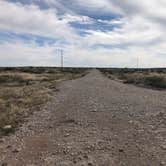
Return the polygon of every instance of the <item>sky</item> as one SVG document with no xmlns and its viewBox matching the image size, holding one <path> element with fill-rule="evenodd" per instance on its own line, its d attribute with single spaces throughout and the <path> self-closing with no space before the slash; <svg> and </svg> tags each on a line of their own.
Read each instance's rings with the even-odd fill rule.
<svg viewBox="0 0 166 166">
<path fill-rule="evenodd" d="M 87 67 L 138 67 L 152 67 L 166 67 L 166 1 L 164 0 L 107 0 L 22 0 L 0 0 L 0 66 L 60 66 L 60 54 L 59 49 L 64 49 L 64 65 L 78 67 L 78 66 Z"/>
</svg>

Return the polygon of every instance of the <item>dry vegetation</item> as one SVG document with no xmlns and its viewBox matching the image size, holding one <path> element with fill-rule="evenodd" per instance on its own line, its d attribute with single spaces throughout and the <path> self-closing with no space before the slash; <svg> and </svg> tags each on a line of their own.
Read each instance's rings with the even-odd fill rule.
<svg viewBox="0 0 166 166">
<path fill-rule="evenodd" d="M 56 68 L 1 68 L 0 71 L 0 136 L 10 134 L 8 133 L 14 132 L 17 127 L 24 121 L 26 117 L 33 113 L 33 111 L 39 110 L 45 105 L 47 101 L 51 99 L 53 92 L 58 90 L 56 86 L 58 82 L 68 79 L 74 79 L 85 75 L 87 71 L 84 69 L 65 69 L 62 71 Z"/>
<path fill-rule="evenodd" d="M 106 76 L 110 78 L 116 80 L 124 82 L 122 83 L 134 84 L 139 86 L 148 87 L 146 88 L 162 89 L 166 89 L 166 69 L 130 69 L 100 69 Z"/>
</svg>

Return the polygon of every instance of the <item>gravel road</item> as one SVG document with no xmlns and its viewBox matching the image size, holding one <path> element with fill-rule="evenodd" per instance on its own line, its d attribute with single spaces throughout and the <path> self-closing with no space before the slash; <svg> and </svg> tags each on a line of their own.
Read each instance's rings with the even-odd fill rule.
<svg viewBox="0 0 166 166">
<path fill-rule="evenodd" d="M 5 166 L 166 166 L 166 91 L 160 91 L 142 88 L 131 85 L 124 84 L 109 79 L 104 76 L 97 70 L 92 70 L 89 74 L 84 77 L 74 80 L 66 81 L 58 85 L 59 92 L 55 92 L 55 97 L 45 107 L 41 112 L 36 112 L 28 118 L 26 123 L 13 135 L 0 140 L 0 165 Z"/>
</svg>

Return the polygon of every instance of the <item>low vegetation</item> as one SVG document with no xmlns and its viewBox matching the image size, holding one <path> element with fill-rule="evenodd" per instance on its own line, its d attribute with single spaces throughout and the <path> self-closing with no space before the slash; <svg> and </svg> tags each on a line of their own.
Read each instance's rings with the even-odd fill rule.
<svg viewBox="0 0 166 166">
<path fill-rule="evenodd" d="M 161 89 L 166 89 L 166 69 L 100 69 L 102 72 L 103 73 L 108 77 L 115 80 L 122 81 L 123 83 L 134 84 L 139 86 L 143 86 L 148 88 Z"/>
<path fill-rule="evenodd" d="M 87 69 L 72 69 L 72 68 L 61 70 L 57 68 L 30 68 L 1 68 L 0 71 L 0 136 L 10 134 L 8 133 L 14 132 L 17 127 L 25 121 L 26 117 L 33 113 L 34 109 L 36 111 L 41 110 L 48 100 L 50 100 L 53 95 L 53 92 L 58 91 L 57 87 L 57 83 L 64 80 L 73 79 L 83 76 L 87 73 Z"/>
<path fill-rule="evenodd" d="M 145 81 L 145 85 L 147 85 L 153 87 L 159 88 L 166 89 L 166 76 L 158 75 L 154 75 L 152 76 L 146 77 L 144 83 Z"/>
</svg>

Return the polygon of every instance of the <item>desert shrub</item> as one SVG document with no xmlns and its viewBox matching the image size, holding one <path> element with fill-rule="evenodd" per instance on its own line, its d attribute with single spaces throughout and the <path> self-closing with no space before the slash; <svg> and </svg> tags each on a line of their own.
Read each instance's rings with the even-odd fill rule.
<svg viewBox="0 0 166 166">
<path fill-rule="evenodd" d="M 146 85 L 156 88 L 166 88 L 166 79 L 162 76 L 148 76 L 150 77 L 146 77 L 145 80 L 145 85 Z"/>
<path fill-rule="evenodd" d="M 26 68 L 21 68 L 20 71 L 28 73 L 39 74 L 45 73 L 46 69 L 47 68 L 33 67 L 28 67 Z"/>
<path fill-rule="evenodd" d="M 124 74 L 123 78 L 124 82 L 123 80 L 124 83 L 135 84 L 143 84 L 144 80 L 144 75 L 141 73 L 134 73 L 132 74 Z"/>
<path fill-rule="evenodd" d="M 26 81 L 26 80 L 19 76 L 11 75 L 1 75 L 0 77 L 0 81 L 1 85 L 3 83 L 11 83 L 15 82 L 20 83 L 25 83 Z"/>
<path fill-rule="evenodd" d="M 124 76 L 122 77 L 124 78 L 120 77 L 124 80 L 123 83 L 130 84 L 134 83 L 135 85 L 136 81 L 135 78 L 133 76 L 129 75 L 128 76 Z"/>
</svg>

